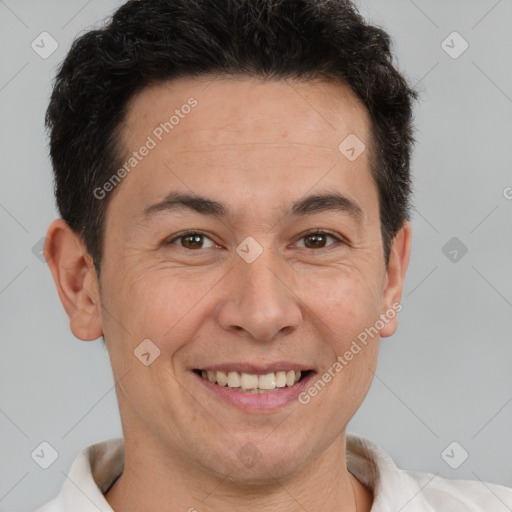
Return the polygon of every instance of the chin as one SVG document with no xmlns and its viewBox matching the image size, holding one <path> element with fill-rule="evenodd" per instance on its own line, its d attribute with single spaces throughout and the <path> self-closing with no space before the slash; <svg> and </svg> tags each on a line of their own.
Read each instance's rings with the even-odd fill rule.
<svg viewBox="0 0 512 512">
<path fill-rule="evenodd" d="M 265 436 L 261 436 L 260 441 L 251 441 L 248 435 L 245 440 L 232 441 L 226 451 L 226 445 L 220 446 L 214 450 L 210 450 L 210 456 L 205 461 L 205 453 L 200 454 L 201 465 L 208 471 L 216 474 L 221 479 L 239 486 L 258 487 L 269 485 L 275 486 L 277 479 L 285 479 L 297 472 L 297 467 L 303 467 L 305 450 L 303 443 L 300 447 L 294 448 L 287 444 L 274 445 L 268 440 L 268 431 Z"/>
</svg>

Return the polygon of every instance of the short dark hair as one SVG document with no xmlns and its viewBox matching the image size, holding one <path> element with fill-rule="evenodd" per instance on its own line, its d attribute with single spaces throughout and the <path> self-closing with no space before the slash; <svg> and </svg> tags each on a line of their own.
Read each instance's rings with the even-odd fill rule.
<svg viewBox="0 0 512 512">
<path fill-rule="evenodd" d="M 121 128 L 129 100 L 146 86 L 184 77 L 227 75 L 260 77 L 267 79 L 325 80 L 345 83 L 365 105 L 371 121 L 370 169 L 378 190 L 384 257 L 387 264 L 393 238 L 409 216 L 411 191 L 410 156 L 413 142 L 412 103 L 418 95 L 394 65 L 389 35 L 382 29 L 366 22 L 350 0 L 130 0 L 120 7 L 102 28 L 89 31 L 75 40 L 57 74 L 46 117 L 46 125 L 50 133 L 50 152 L 55 178 L 55 194 L 60 215 L 82 239 L 93 260 L 98 274 L 102 255 L 106 210 L 112 195 L 99 201 L 92 192 L 104 184 L 122 164 L 124 154 L 120 142 Z"/>
</svg>

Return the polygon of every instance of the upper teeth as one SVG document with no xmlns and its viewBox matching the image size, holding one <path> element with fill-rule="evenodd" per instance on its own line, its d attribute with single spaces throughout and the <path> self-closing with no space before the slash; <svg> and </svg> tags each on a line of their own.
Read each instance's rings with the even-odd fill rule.
<svg viewBox="0 0 512 512">
<path fill-rule="evenodd" d="M 234 371 L 228 372 L 218 371 L 201 371 L 201 377 L 222 386 L 227 386 L 231 388 L 240 388 L 244 390 L 258 389 L 265 390 L 270 390 L 287 386 L 293 386 L 301 377 L 301 370 L 280 371 L 261 375 L 245 373 L 241 373 Z"/>
</svg>

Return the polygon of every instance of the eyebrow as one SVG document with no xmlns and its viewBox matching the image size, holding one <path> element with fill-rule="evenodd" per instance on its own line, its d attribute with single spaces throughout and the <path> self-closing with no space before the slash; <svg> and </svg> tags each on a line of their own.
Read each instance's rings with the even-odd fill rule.
<svg viewBox="0 0 512 512">
<path fill-rule="evenodd" d="M 202 196 L 177 192 L 171 192 L 161 201 L 145 208 L 142 215 L 146 221 L 155 214 L 162 212 L 166 212 L 170 213 L 183 210 L 189 210 L 204 215 L 228 219 L 234 219 L 235 215 L 233 211 L 229 206 L 214 200 Z M 286 213 L 295 216 L 304 216 L 317 213 L 333 211 L 347 214 L 356 220 L 360 220 L 363 216 L 363 212 L 360 206 L 353 200 L 339 193 L 328 192 L 310 195 L 293 203 L 291 209 Z"/>
</svg>

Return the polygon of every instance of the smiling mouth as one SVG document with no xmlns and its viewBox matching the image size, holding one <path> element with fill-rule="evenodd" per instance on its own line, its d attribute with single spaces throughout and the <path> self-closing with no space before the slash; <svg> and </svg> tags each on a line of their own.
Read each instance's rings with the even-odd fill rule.
<svg viewBox="0 0 512 512">
<path fill-rule="evenodd" d="M 228 372 L 221 371 L 196 369 L 193 371 L 203 379 L 222 387 L 228 387 L 233 390 L 248 393 L 259 393 L 278 392 L 283 389 L 291 387 L 295 385 L 309 374 L 311 370 L 302 371 L 298 370 L 280 371 L 263 374 L 253 374 L 249 373 L 232 371 Z"/>
</svg>

